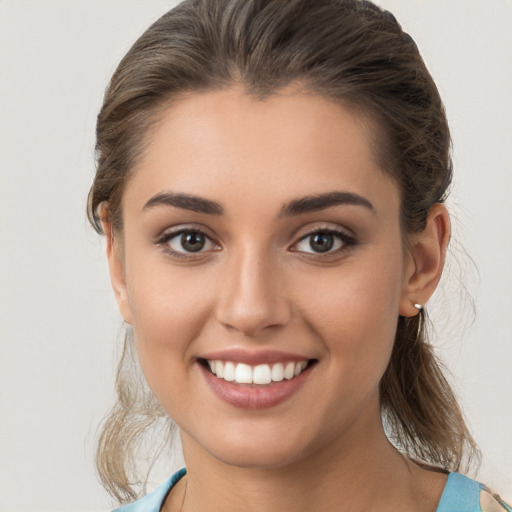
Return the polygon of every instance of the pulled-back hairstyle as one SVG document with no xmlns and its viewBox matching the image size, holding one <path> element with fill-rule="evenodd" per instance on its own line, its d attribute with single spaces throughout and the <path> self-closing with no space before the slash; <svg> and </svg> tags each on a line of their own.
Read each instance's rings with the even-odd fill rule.
<svg viewBox="0 0 512 512">
<path fill-rule="evenodd" d="M 224 89 L 237 84 L 260 101 L 292 83 L 363 115 L 371 124 L 375 151 L 382 169 L 393 177 L 400 192 L 403 236 L 423 230 L 430 206 L 445 200 L 452 176 L 449 129 L 439 93 L 411 37 L 403 31 L 393 15 L 367 1 L 355 0 L 186 0 L 153 24 L 135 43 L 120 63 L 110 82 L 97 123 L 97 173 L 89 194 L 88 217 L 97 231 L 102 232 L 98 208 L 104 201 L 115 234 L 122 234 L 121 200 L 124 187 L 137 160 L 143 152 L 151 127 L 164 109 L 188 92 Z M 380 384 L 382 417 L 389 436 L 399 449 L 415 460 L 448 471 L 457 470 L 463 461 L 478 453 L 454 395 L 427 340 L 425 328 L 426 315 L 423 311 L 413 318 L 398 317 L 395 343 L 390 362 Z M 128 334 L 117 374 L 118 401 L 104 423 L 97 450 L 97 468 L 106 489 L 121 501 L 137 496 L 133 486 L 141 482 L 132 454 L 134 446 L 146 428 L 165 414 L 144 384 L 133 378 L 134 358 L 133 340 Z"/>
</svg>

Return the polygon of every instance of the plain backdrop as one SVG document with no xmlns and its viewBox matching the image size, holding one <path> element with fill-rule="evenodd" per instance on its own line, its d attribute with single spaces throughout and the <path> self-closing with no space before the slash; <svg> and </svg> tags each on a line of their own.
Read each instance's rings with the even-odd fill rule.
<svg viewBox="0 0 512 512">
<path fill-rule="evenodd" d="M 121 323 L 110 289 L 101 241 L 85 220 L 86 195 L 94 173 L 94 126 L 105 86 L 122 55 L 149 24 L 176 3 L 168 0 L 0 0 L 0 487 L 0 512 L 79 512 L 109 510 L 111 503 L 96 479 L 92 460 L 96 427 L 112 400 L 115 350 Z M 475 263 L 456 248 L 445 285 L 432 304 L 432 313 L 442 320 L 435 343 L 452 374 L 452 380 L 484 456 L 479 478 L 510 499 L 512 495 L 512 345 L 509 323 L 512 312 L 512 150 L 512 2 L 508 0 L 381 0 L 381 4 L 391 10 L 419 45 L 445 102 L 454 140 L 455 185 L 451 203 L 457 239 Z M 477 307 L 472 326 L 464 293 L 454 291 L 461 281 Z"/>
</svg>

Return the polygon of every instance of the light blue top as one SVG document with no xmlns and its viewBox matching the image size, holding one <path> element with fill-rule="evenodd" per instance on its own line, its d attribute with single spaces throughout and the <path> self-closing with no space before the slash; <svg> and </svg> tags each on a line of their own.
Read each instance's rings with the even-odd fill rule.
<svg viewBox="0 0 512 512">
<path fill-rule="evenodd" d="M 156 489 L 156 490 L 137 501 L 114 510 L 113 512 L 160 512 L 162 506 L 167 496 L 173 487 L 186 473 L 186 469 L 183 468 L 177 472 L 170 478 Z"/>
<path fill-rule="evenodd" d="M 438 507 L 436 512 L 482 512 L 480 504 L 480 493 L 485 487 L 481 484 L 469 478 L 458 473 L 450 473 Z M 117 509 L 111 512 L 160 512 L 162 506 L 167 496 L 175 484 L 187 473 L 184 468 L 176 473 L 153 492 L 135 502 Z"/>
<path fill-rule="evenodd" d="M 482 512 L 480 504 L 480 492 L 485 487 L 481 484 L 469 478 L 458 473 L 453 472 L 448 475 L 447 482 L 436 512 Z"/>
</svg>

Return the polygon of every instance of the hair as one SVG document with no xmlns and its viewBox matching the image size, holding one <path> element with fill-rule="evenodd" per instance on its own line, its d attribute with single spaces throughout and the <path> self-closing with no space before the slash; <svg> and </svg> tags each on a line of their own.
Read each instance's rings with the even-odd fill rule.
<svg viewBox="0 0 512 512">
<path fill-rule="evenodd" d="M 366 0 L 185 0 L 154 23 L 134 44 L 118 66 L 106 91 L 103 105 L 97 121 L 97 172 L 89 194 L 88 217 L 97 231 L 102 232 L 98 208 L 103 202 L 115 234 L 122 235 L 121 202 L 124 188 L 135 164 L 143 152 L 152 127 L 164 109 L 188 93 L 216 90 L 237 85 L 261 101 L 289 84 L 298 84 L 307 91 L 321 95 L 365 117 L 372 126 L 376 154 L 382 169 L 393 177 L 400 191 L 403 238 L 424 228 L 430 207 L 446 199 L 452 178 L 451 141 L 444 108 L 437 89 L 413 40 L 401 27 L 393 15 Z M 411 318 L 399 316 L 394 346 L 389 364 L 380 383 L 381 415 L 390 439 L 410 458 L 445 471 L 454 471 L 478 453 L 454 394 L 447 381 L 426 333 L 426 312 Z M 142 481 L 134 462 L 133 450 L 147 428 L 166 415 L 142 380 L 133 377 L 134 359 L 133 340 L 127 335 L 117 375 L 117 403 L 104 423 L 97 450 L 97 468 L 105 488 L 120 501 L 136 497 L 134 486 Z"/>
</svg>

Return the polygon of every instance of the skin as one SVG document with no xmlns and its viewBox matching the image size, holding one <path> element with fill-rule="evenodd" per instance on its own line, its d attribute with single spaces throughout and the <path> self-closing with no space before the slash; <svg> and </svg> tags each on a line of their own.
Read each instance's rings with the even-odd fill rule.
<svg viewBox="0 0 512 512">
<path fill-rule="evenodd" d="M 432 206 L 425 231 L 409 237 L 405 247 L 399 221 L 400 194 L 392 178 L 380 168 L 371 148 L 370 130 L 364 120 L 323 98 L 290 87 L 261 102 L 237 88 L 191 95 L 172 105 L 148 135 L 148 146 L 126 185 L 122 201 L 123 235 L 112 233 L 107 215 L 103 217 L 112 282 L 123 318 L 133 326 L 141 366 L 153 392 L 180 429 L 188 473 L 168 497 L 163 510 L 267 511 L 398 510 L 435 511 L 447 476 L 421 469 L 398 453 L 385 436 L 380 420 L 378 386 L 390 357 L 398 315 L 414 316 L 414 303 L 425 304 L 440 280 L 449 233 L 449 220 L 444 206 Z M 206 384 L 197 360 L 205 353 L 229 348 L 283 350 L 317 361 L 301 389 L 286 401 L 270 408 L 252 410 L 237 408 L 219 399 Z M 302 197 L 342 190 L 363 197 L 373 206 L 342 204 L 294 215 L 282 216 L 282 205 Z M 200 213 L 162 204 L 144 208 L 151 197 L 168 192 L 194 195 L 220 204 L 223 214 Z M 162 235 L 175 228 L 201 228 L 211 240 L 199 253 L 185 253 L 177 238 L 163 242 Z M 356 241 L 351 244 L 335 238 L 337 251 L 318 254 L 311 250 L 309 233 L 336 229 Z M 183 250 L 181 256 L 169 252 L 169 246 Z"/>
</svg>

